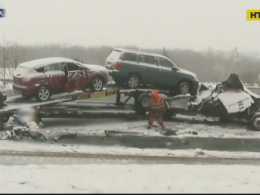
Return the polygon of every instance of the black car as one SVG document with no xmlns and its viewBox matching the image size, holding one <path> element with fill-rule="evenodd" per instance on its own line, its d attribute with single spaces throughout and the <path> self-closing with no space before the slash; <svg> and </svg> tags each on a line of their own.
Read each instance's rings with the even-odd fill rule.
<svg viewBox="0 0 260 195">
<path fill-rule="evenodd" d="M 132 51 L 124 49 L 119 49 L 115 48 L 107 58 L 106 61 L 106 67 L 117 84 L 123 84 L 132 89 L 138 88 L 142 85 L 151 85 L 159 89 L 170 90 L 177 90 L 181 94 L 188 94 L 186 93 L 194 94 L 197 92 L 198 86 L 198 80 L 196 74 L 186 70 L 180 68 L 169 59 L 162 55 Z"/>
</svg>

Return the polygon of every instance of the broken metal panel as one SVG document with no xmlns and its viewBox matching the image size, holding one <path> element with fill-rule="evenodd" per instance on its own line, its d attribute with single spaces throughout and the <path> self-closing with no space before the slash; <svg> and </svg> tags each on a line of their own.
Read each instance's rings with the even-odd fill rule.
<svg viewBox="0 0 260 195">
<path fill-rule="evenodd" d="M 177 95 L 179 96 L 170 97 L 165 100 L 168 102 L 168 103 L 171 109 L 186 109 L 184 110 L 188 109 L 188 108 L 190 101 L 191 96 L 189 95 Z"/>
<path fill-rule="evenodd" d="M 236 74 L 230 74 L 229 78 L 226 81 L 222 82 L 222 84 L 224 87 L 225 88 L 229 88 L 238 89 L 244 91 L 244 87 L 240 79 L 239 80 L 239 76 Z"/>
<path fill-rule="evenodd" d="M 218 99 L 220 100 L 227 110 L 229 114 L 230 113 L 242 112 L 244 111 L 251 106 L 254 102 L 250 95 L 242 91 L 237 91 L 239 92 L 233 91 L 227 91 L 218 95 Z"/>
</svg>

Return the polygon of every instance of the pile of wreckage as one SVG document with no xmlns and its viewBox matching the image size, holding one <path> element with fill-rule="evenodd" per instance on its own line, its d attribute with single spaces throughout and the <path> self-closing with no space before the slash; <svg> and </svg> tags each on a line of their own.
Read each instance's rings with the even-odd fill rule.
<svg viewBox="0 0 260 195">
<path fill-rule="evenodd" d="M 220 120 L 237 120 L 241 121 L 244 120 L 254 128 L 260 131 L 260 97 L 246 88 L 242 83 L 237 74 L 231 74 L 227 80 L 211 88 L 201 84 L 196 97 L 189 95 L 180 95 L 172 97 L 166 97 L 167 111 L 170 117 L 175 114 L 192 115 L 194 116 L 199 115 L 206 117 L 216 117 Z M 57 140 L 63 137 L 75 137 L 78 133 L 66 131 L 56 132 L 55 135 L 46 134 L 42 129 L 42 123 L 36 123 L 36 112 L 33 107 L 25 106 L 21 106 L 16 112 L 4 125 L 4 131 L 0 131 L 0 139 L 19 139 L 28 138 L 36 140 L 51 140 L 49 139 Z"/>
<path fill-rule="evenodd" d="M 170 112 L 169 117 L 173 114 L 192 115 L 194 116 L 199 115 L 206 117 L 218 118 L 218 120 L 223 121 L 244 121 L 256 130 L 260 130 L 260 97 L 256 94 L 249 90 L 244 86 L 239 78 L 237 74 L 231 74 L 227 80 L 212 87 L 201 84 L 196 97 L 188 95 L 180 95 L 166 98 L 167 104 L 169 108 L 167 112 Z"/>
<path fill-rule="evenodd" d="M 43 131 L 42 130 L 43 125 L 41 122 L 37 123 L 36 122 L 35 118 L 36 114 L 34 108 L 33 108 L 29 106 L 21 106 L 15 113 L 4 125 L 4 131 L 0 131 L 0 139 L 4 140 L 8 139 L 15 140 L 25 139 L 42 140 L 47 140 L 52 139 L 56 141 L 64 137 L 74 137 L 77 135 L 75 132 L 71 132 L 65 131 L 56 132 L 55 135 L 51 134 L 47 134 Z"/>
</svg>

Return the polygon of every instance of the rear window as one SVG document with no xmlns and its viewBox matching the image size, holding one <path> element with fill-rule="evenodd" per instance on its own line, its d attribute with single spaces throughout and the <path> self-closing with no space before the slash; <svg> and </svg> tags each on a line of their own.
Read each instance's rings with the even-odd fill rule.
<svg viewBox="0 0 260 195">
<path fill-rule="evenodd" d="M 118 61 L 122 53 L 121 51 L 113 50 L 111 54 L 108 56 L 107 61 L 113 62 Z"/>
<path fill-rule="evenodd" d="M 16 74 L 24 74 L 29 73 L 29 72 L 31 69 L 19 66 L 18 66 L 15 71 Z"/>
</svg>

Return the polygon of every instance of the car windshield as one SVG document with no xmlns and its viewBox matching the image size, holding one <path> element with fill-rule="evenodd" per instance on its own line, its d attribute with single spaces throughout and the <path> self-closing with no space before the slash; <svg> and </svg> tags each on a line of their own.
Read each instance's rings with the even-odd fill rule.
<svg viewBox="0 0 260 195">
<path fill-rule="evenodd" d="M 172 64 L 174 68 L 179 68 L 178 65 L 177 65 L 170 59 L 168 59 Z"/>
<path fill-rule="evenodd" d="M 160 65 L 166 67 L 170 68 L 174 68 L 178 69 L 178 66 L 173 62 L 169 59 L 167 58 L 159 58 Z"/>
</svg>

